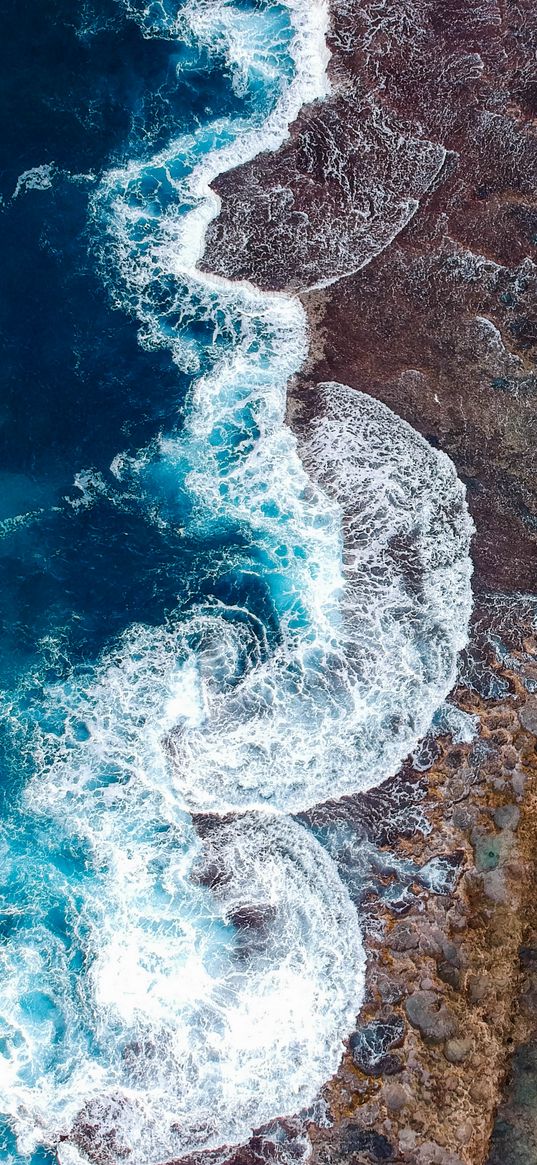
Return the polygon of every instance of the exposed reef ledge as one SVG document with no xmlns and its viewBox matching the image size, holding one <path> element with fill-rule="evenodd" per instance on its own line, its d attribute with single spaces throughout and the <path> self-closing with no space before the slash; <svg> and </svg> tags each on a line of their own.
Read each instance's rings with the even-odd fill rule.
<svg viewBox="0 0 537 1165">
<path fill-rule="evenodd" d="M 207 236 L 204 267 L 234 278 L 249 278 L 262 287 L 301 292 L 326 286 L 302 296 L 313 333 L 307 381 L 339 381 L 376 396 L 451 456 L 468 489 L 469 506 L 478 530 L 473 549 L 476 588 L 537 593 L 537 496 L 534 452 L 537 444 L 537 204 L 535 200 L 537 88 L 532 65 L 537 47 L 537 12 L 532 0 L 520 0 L 507 6 L 488 0 L 412 1 L 338 0 L 332 4 L 331 63 L 332 97 L 303 109 L 284 146 L 220 177 L 215 184 L 223 205 Z"/>
<path fill-rule="evenodd" d="M 496 1106 L 513 1043 L 521 982 L 519 951 L 533 943 L 537 833 L 537 698 L 526 691 L 537 666 L 537 641 L 529 629 L 500 666 L 490 644 L 504 637 L 510 614 L 494 600 L 476 612 L 472 647 L 466 662 L 466 681 L 454 695 L 459 708 L 478 717 L 479 731 L 474 741 L 462 744 L 443 736 L 432 746 L 438 754 L 424 779 L 411 767 L 361 804 L 321 808 L 315 820 L 357 822 L 382 855 L 372 863 L 377 879 L 366 880 L 359 901 L 367 922 L 368 969 L 366 1002 L 339 1075 L 327 1090 L 334 1126 L 310 1131 L 316 1162 L 325 1164 L 352 1153 L 355 1162 L 385 1160 L 420 1165 L 481 1165 L 485 1162 Z M 504 687 L 504 696 L 492 700 L 472 689 L 474 682 L 487 695 Z M 352 843 L 341 856 L 348 863 Z"/>
<path fill-rule="evenodd" d="M 387 1161 L 407 1165 L 485 1165 L 496 1107 L 514 1043 L 534 1034 L 532 980 L 528 978 L 535 938 L 535 857 L 537 841 L 537 697 L 527 690 L 537 686 L 537 646 L 531 609 L 491 596 L 475 612 L 471 644 L 464 660 L 463 679 L 453 698 L 460 711 L 477 718 L 478 730 L 472 741 L 460 742 L 448 735 L 427 739 L 416 761 L 377 790 L 320 806 L 302 817 L 319 833 L 336 861 L 365 922 L 368 961 L 365 1002 L 338 1072 L 314 1110 L 292 1120 L 274 1121 L 231 1158 L 228 1165 L 288 1165 L 292 1162 L 331 1165 L 344 1159 L 358 1165 Z M 500 1150 L 517 1119 L 509 1111 L 496 1130 L 491 1165 L 518 1165 Z M 497 644 L 504 644 L 503 663 L 498 660 Z"/>
<path fill-rule="evenodd" d="M 537 13 L 531 0 L 467 2 L 342 0 L 332 5 L 332 98 L 302 111 L 284 148 L 218 180 L 223 210 L 208 236 L 206 268 L 272 288 L 302 291 L 311 329 L 310 361 L 289 394 L 289 420 L 300 438 L 307 435 L 319 381 L 340 381 L 380 399 L 451 457 L 466 485 L 477 532 L 473 547 L 477 604 L 469 666 L 454 699 L 479 719 L 479 733 L 472 743 L 429 742 L 433 763 L 424 777 L 409 765 L 381 790 L 316 811 L 316 824 L 340 856 L 341 871 L 352 880 L 368 926 L 368 998 L 339 1074 L 326 1089 L 326 1104 L 304 1121 L 277 1122 L 236 1155 L 235 1162 L 290 1161 L 313 1149 L 313 1163 L 394 1161 L 417 1165 L 484 1165 L 500 1091 L 513 1047 L 522 1041 L 522 1056 L 532 1058 L 532 953 L 535 947 L 537 812 L 537 650 L 533 603 L 520 601 L 520 592 L 537 593 L 537 418 L 537 207 L 535 200 L 537 90 L 532 67 L 537 41 Z M 510 1091 L 493 1135 L 490 1165 L 518 1165 L 517 1109 Z"/>
</svg>

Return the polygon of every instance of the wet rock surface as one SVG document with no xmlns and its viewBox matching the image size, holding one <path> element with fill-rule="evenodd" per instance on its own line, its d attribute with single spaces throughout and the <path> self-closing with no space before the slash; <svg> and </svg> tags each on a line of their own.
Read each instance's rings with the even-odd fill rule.
<svg viewBox="0 0 537 1165">
<path fill-rule="evenodd" d="M 507 641 L 513 606 L 495 598 L 477 608 L 467 666 L 485 686 L 504 685 L 504 699 L 484 698 L 467 682 L 454 695 L 460 709 L 478 718 L 474 739 L 462 743 L 447 735 L 437 738 L 438 755 L 424 775 L 407 766 L 397 777 L 371 793 L 320 806 L 311 813 L 310 824 L 324 840 L 352 890 L 365 931 L 368 956 L 366 999 L 336 1078 L 328 1083 L 317 1109 L 296 1119 L 291 1137 L 288 1121 L 279 1137 L 264 1131 L 230 1160 L 237 1165 L 271 1160 L 286 1165 L 310 1151 L 315 1165 L 350 1159 L 356 1165 L 386 1161 L 419 1165 L 531 1165 L 537 1119 L 532 1100 L 537 1091 L 537 936 L 535 924 L 535 855 L 537 847 L 537 740 L 522 723 L 532 699 L 526 688 L 537 662 L 537 641 L 528 612 L 515 605 L 509 670 L 497 657 L 496 646 Z M 419 877 L 438 860 L 450 870 L 450 883 Z M 507 1073 L 506 1096 L 495 1124 L 495 1114 Z M 399 902 L 404 893 L 406 906 L 401 918 Z"/>
<path fill-rule="evenodd" d="M 535 490 L 537 307 L 537 157 L 535 56 L 537 43 L 537 17 L 533 0 L 461 2 L 457 0 L 338 0 L 332 4 L 332 98 L 303 110 L 283 148 L 222 177 L 217 185 L 224 204 L 208 238 L 204 265 L 227 276 L 251 278 L 267 288 L 300 290 L 322 288 L 303 297 L 313 328 L 312 360 L 291 407 L 315 411 L 314 381 L 337 380 L 380 398 L 452 457 L 466 484 L 477 531 L 474 549 L 477 585 L 484 588 L 536 593 L 537 585 L 537 503 Z"/>
<path fill-rule="evenodd" d="M 537 950 L 535 855 L 537 851 L 537 644 L 535 633 L 537 578 L 537 214 L 537 84 L 533 65 L 537 43 L 537 14 L 532 1 L 461 0 L 340 0 L 332 5 L 332 98 L 302 112 L 284 148 L 218 180 L 223 212 L 209 234 L 205 265 L 211 270 L 302 293 L 311 328 L 310 360 L 289 393 L 289 420 L 301 442 L 319 408 L 318 383 L 336 380 L 381 399 L 451 457 L 467 487 L 474 522 L 475 615 L 452 707 L 475 719 L 475 738 L 462 740 L 448 717 L 393 779 L 371 793 L 320 806 L 305 818 L 335 860 L 360 913 L 368 948 L 367 996 L 336 1078 L 328 1084 L 318 1110 L 302 1116 L 286 1135 L 261 1134 L 232 1159 L 235 1165 L 297 1159 L 311 1150 L 313 1165 L 349 1159 L 356 1165 L 385 1161 L 420 1165 L 537 1165 Z"/>
<path fill-rule="evenodd" d="M 533 945 L 524 945 L 520 952 L 520 983 L 515 1012 L 512 1036 L 513 1043 L 516 1047 L 506 1079 L 504 1096 L 496 1118 L 487 1165 L 532 1165 L 537 1159 L 537 944 L 537 932 L 531 928 L 526 939 Z"/>
</svg>

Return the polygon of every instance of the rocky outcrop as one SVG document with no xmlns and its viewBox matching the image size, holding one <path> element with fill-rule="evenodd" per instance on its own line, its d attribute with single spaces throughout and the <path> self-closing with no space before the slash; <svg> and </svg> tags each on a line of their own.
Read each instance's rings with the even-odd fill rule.
<svg viewBox="0 0 537 1165">
<path fill-rule="evenodd" d="M 328 1165 L 349 1157 L 354 1165 L 386 1161 L 416 1165 L 484 1165 L 500 1092 L 515 1042 L 526 1041 L 518 1057 L 522 1064 L 537 1062 L 534 1044 L 537 961 L 535 955 L 535 858 L 537 843 L 537 740 L 526 724 L 535 714 L 537 699 L 530 691 L 537 666 L 537 642 L 520 609 L 515 613 L 525 635 L 499 665 L 493 647 L 504 636 L 513 614 L 494 603 L 476 616 L 472 647 L 465 662 L 465 681 L 454 695 L 460 712 L 478 718 L 474 739 L 459 743 L 447 735 L 426 742 L 429 751 L 426 774 L 408 765 L 396 778 L 370 793 L 319 806 L 303 817 L 329 847 L 364 919 L 368 954 L 366 999 L 337 1075 L 327 1086 L 318 1110 L 264 1129 L 230 1160 L 236 1165 L 276 1161 L 284 1165 L 312 1154 L 312 1165 Z M 526 1134 L 508 1094 L 505 1113 L 494 1130 L 491 1165 L 530 1165 L 531 1157 L 502 1156 L 508 1131 L 515 1148 Z M 502 698 L 486 698 L 493 685 L 504 690 Z M 517 1059 L 512 1070 L 516 1088 Z"/>
<path fill-rule="evenodd" d="M 532 1 L 339 0 L 333 5 L 331 99 L 302 112 L 284 148 L 218 180 L 223 212 L 209 233 L 205 264 L 214 271 L 301 293 L 311 326 L 310 360 L 289 392 L 289 420 L 301 440 L 315 411 L 318 382 L 339 381 L 381 399 L 451 457 L 465 483 L 476 530 L 474 545 L 476 610 L 472 638 L 454 703 L 478 723 L 473 741 L 446 734 L 426 741 L 419 755 L 379 791 L 318 808 L 309 819 L 336 859 L 364 919 L 368 949 L 367 999 L 337 1076 L 327 1087 L 323 1107 L 302 1119 L 263 1131 L 234 1161 L 296 1160 L 312 1145 L 314 1165 L 350 1158 L 354 1165 L 385 1161 L 422 1165 L 485 1165 L 534 1165 L 527 1148 L 537 1141 L 534 1026 L 537 809 L 537 647 L 535 636 L 537 577 L 537 248 L 536 15 Z M 495 1126 L 495 1114 L 508 1068 L 507 1091 Z"/>
<path fill-rule="evenodd" d="M 380 398 L 452 457 L 465 483 L 477 529 L 474 551 L 477 587 L 513 592 L 537 590 L 537 495 L 535 490 L 537 307 L 537 130 L 537 84 L 532 70 L 537 42 L 537 17 L 531 0 L 502 4 L 492 0 L 463 3 L 458 0 L 338 0 L 333 6 L 331 75 L 335 93 L 329 100 L 303 110 L 286 145 L 275 155 L 264 155 L 217 180 L 223 210 L 208 235 L 205 266 L 233 277 L 248 277 L 264 287 L 302 291 L 318 286 L 303 297 L 313 329 L 312 360 L 301 383 L 303 397 L 312 381 L 336 380 Z"/>
<path fill-rule="evenodd" d="M 373 1130 L 387 1139 L 385 1156 L 361 1155 L 356 1161 L 394 1160 L 419 1165 L 471 1165 L 485 1161 L 498 1097 L 516 1034 L 514 1021 L 521 985 L 519 951 L 529 940 L 535 897 L 535 857 L 537 838 L 537 757 L 535 737 L 524 727 L 522 717 L 533 705 L 518 674 L 499 668 L 495 676 L 510 685 L 503 700 L 486 701 L 466 687 L 456 693 L 461 706 L 479 717 L 479 733 L 473 742 L 460 745 L 444 738 L 439 742 L 440 754 L 428 774 L 424 809 L 429 828 L 391 842 L 384 878 L 395 878 L 396 859 L 417 864 L 421 869 L 439 855 L 456 854 L 461 864 L 454 866 L 456 885 L 425 886 L 414 878 L 404 907 L 393 910 L 382 895 L 361 905 L 383 923 L 377 936 L 368 926 L 368 996 L 357 1030 L 385 1024 L 390 1035 L 398 1034 L 397 1047 L 384 1045 L 378 1034 L 378 1068 L 349 1048 L 338 1078 L 327 1089 L 334 1125 L 326 1130 L 311 1130 L 315 1159 L 326 1163 L 342 1156 L 347 1125 Z M 418 775 L 409 773 L 406 779 L 420 785 Z"/>
</svg>

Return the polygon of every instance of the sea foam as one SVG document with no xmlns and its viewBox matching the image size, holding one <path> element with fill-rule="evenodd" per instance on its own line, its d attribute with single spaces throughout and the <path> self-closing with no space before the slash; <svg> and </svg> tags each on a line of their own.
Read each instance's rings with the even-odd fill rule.
<svg viewBox="0 0 537 1165">
<path fill-rule="evenodd" d="M 197 612 L 182 629 L 132 627 L 93 669 L 42 689 L 43 719 L 20 735 L 20 752 L 31 754 L 36 772 L 24 795 L 44 859 L 36 860 L 31 844 L 25 875 L 31 920 L 1 953 L 6 990 L 0 992 L 0 1014 L 7 1050 L 0 1079 L 1 1108 L 9 1115 L 22 1153 L 31 1153 L 39 1144 L 57 1145 L 60 1161 L 118 1161 L 131 1152 L 142 1165 L 246 1140 L 252 1130 L 280 1113 L 296 1111 L 312 1102 L 322 1084 L 335 1070 L 364 989 L 364 957 L 355 910 L 333 863 L 311 834 L 285 817 L 252 814 L 229 821 L 215 816 L 200 837 L 169 784 L 166 737 L 178 716 L 199 722 L 199 663 L 215 689 L 225 690 L 241 666 L 260 664 L 267 650 L 258 629 L 237 620 L 238 611 Z M 4 843 L 3 865 L 15 871 L 21 861 L 17 834 Z"/>
<path fill-rule="evenodd" d="M 250 670 L 233 692 L 207 693 L 206 714 L 195 726 L 185 724 L 172 732 L 169 743 L 175 766 L 175 785 L 189 810 L 267 807 L 293 813 L 321 801 L 374 786 L 393 773 L 429 727 L 434 713 L 455 683 L 457 652 L 465 645 L 471 605 L 469 545 L 473 527 L 467 511 L 464 489 L 448 456 L 433 449 L 420 435 L 380 402 L 337 383 L 318 387 L 315 416 L 300 450 L 305 467 L 336 508 L 343 527 L 343 580 L 327 571 L 312 583 L 319 605 L 302 631 L 289 630 L 270 659 Z M 327 537 L 325 550 L 334 552 Z"/>
<path fill-rule="evenodd" d="M 69 889 L 66 927 L 74 930 L 69 949 L 38 919 L 1 953 L 7 988 L 2 991 L 2 1019 L 10 1049 L 0 1080 L 1 1108 L 10 1115 L 21 1154 L 30 1153 L 40 1144 L 56 1147 L 61 1163 L 75 1159 L 116 1162 L 130 1156 L 143 1165 L 240 1142 L 276 1114 L 306 1106 L 338 1064 L 344 1035 L 352 1024 L 363 981 L 363 955 L 353 906 L 331 859 L 306 830 L 285 818 L 247 817 L 216 827 L 201 844 L 187 824 L 170 826 L 164 813 L 153 817 L 150 799 L 138 803 L 132 787 L 129 805 L 110 810 L 107 829 L 86 823 L 86 861 L 93 865 L 91 878 Z M 75 961 L 80 961 L 84 971 L 73 975 Z"/>
<path fill-rule="evenodd" d="M 133 627 L 92 667 L 75 670 L 63 684 L 43 685 L 40 717 L 19 723 L 21 757 L 31 754 L 35 775 L 24 792 L 29 862 L 18 908 L 29 919 L 2 951 L 5 975 L 0 1010 L 5 1037 L 0 1094 L 22 1155 L 40 1146 L 55 1147 L 60 1161 L 116 1161 L 132 1154 L 140 1165 L 244 1140 L 260 1123 L 308 1104 L 338 1065 L 344 1037 L 359 1005 L 363 981 L 363 955 L 354 908 L 330 858 L 306 830 L 282 817 L 250 816 L 219 822 L 201 841 L 169 776 L 168 735 L 178 720 L 195 725 L 205 718 L 208 695 L 234 687 L 240 674 L 263 663 L 271 650 L 266 630 L 252 612 L 219 602 L 159 629 Z M 158 467 L 163 464 L 185 482 L 192 499 L 191 527 L 202 536 L 215 519 L 246 522 L 261 544 L 277 605 L 289 623 L 307 618 L 298 598 L 312 571 L 305 563 L 309 546 L 337 545 L 337 523 L 330 507 L 320 534 L 316 531 L 324 501 L 313 496 L 290 434 L 284 429 L 285 383 L 307 350 L 305 323 L 299 304 L 219 283 L 195 272 L 207 223 L 219 208 L 208 183 L 220 170 L 279 143 L 301 103 L 326 92 L 326 5 L 292 2 L 289 36 L 278 5 L 245 16 L 242 5 L 191 3 L 175 15 L 137 13 L 147 35 L 188 36 L 226 50 L 236 89 L 278 76 L 278 63 L 263 47 L 277 30 L 295 63 L 268 122 L 213 125 L 177 142 L 161 157 L 106 175 L 92 203 L 96 230 L 107 236 L 103 272 L 118 304 L 137 315 L 143 344 L 169 346 L 178 365 L 191 372 L 214 363 L 215 372 L 197 380 L 181 434 L 162 435 L 156 446 L 132 456 L 117 454 L 111 472 L 140 486 L 140 500 L 158 508 Z M 88 508 L 107 487 L 102 477 L 80 470 L 74 506 Z M 291 584 L 278 552 L 280 525 L 293 532 L 297 552 Z M 200 319 L 210 326 L 206 351 L 192 334 Z M 338 554 L 328 554 L 329 594 L 339 573 Z M 278 463 L 283 468 L 276 490 L 267 491 L 266 474 Z M 17 867 L 10 838 L 5 836 L 6 864 Z"/>
<path fill-rule="evenodd" d="M 469 610 L 468 522 L 461 487 L 449 462 L 382 406 L 339 386 L 326 386 L 319 415 L 301 449 L 284 423 L 287 382 L 307 354 L 307 327 L 300 302 L 198 272 L 206 228 L 220 207 L 210 184 L 217 174 L 280 144 L 302 104 L 327 93 L 327 3 L 301 0 L 261 8 L 194 0 L 183 6 L 128 2 L 144 33 L 208 47 L 227 59 L 236 93 L 279 93 L 268 116 L 260 99 L 245 119 L 221 119 L 181 136 L 155 157 L 140 157 L 104 176 L 92 200 L 93 233 L 112 300 L 138 320 L 142 345 L 168 348 L 178 367 L 194 379 L 179 425 L 136 453 L 119 450 L 110 469 L 161 527 L 185 519 L 168 482 L 189 499 L 188 531 L 202 542 L 215 528 L 240 527 L 256 551 L 249 564 L 268 592 L 277 633 L 247 606 L 214 599 L 157 627 L 133 626 L 90 667 L 75 669 L 63 683 L 43 684 L 42 715 L 20 728 L 20 754 L 32 753 L 35 775 L 24 792 L 30 863 L 19 906 L 31 918 L 2 949 L 5 973 L 0 1005 L 6 1039 L 0 1093 L 23 1155 L 42 1145 L 56 1148 L 61 1165 L 131 1159 L 143 1165 L 244 1141 L 256 1126 L 310 1104 L 338 1065 L 343 1041 L 360 1004 L 365 971 L 356 913 L 331 859 L 310 834 L 283 814 L 382 780 L 409 751 L 453 682 Z M 79 507 L 90 507 L 107 482 L 82 469 L 77 477 Z M 200 808 L 214 815 L 196 828 L 189 813 Z M 47 858 L 32 858 L 32 835 Z M 13 862 L 12 841 L 5 836 L 6 864 Z"/>
</svg>

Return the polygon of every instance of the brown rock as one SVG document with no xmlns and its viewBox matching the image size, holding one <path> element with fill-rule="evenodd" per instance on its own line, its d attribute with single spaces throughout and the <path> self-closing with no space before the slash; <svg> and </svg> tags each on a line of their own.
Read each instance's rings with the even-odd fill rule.
<svg viewBox="0 0 537 1165">
<path fill-rule="evenodd" d="M 471 1002 L 475 1004 L 482 1002 L 485 999 L 490 988 L 489 978 L 483 974 L 478 975 L 474 974 L 469 976 L 467 985 L 468 995 Z"/>
<path fill-rule="evenodd" d="M 389 945 L 393 950 L 403 952 L 415 949 L 419 946 L 419 936 L 417 928 L 413 923 L 407 922 L 403 922 L 394 927 L 389 938 Z"/>
<path fill-rule="evenodd" d="M 444 1148 L 438 1144 L 429 1141 L 420 1146 L 415 1156 L 416 1165 L 463 1165 L 462 1159 L 456 1154 L 451 1151 Z"/>
<path fill-rule="evenodd" d="M 385 1087 L 383 1094 L 386 1106 L 390 1112 L 398 1112 L 409 1102 L 409 1095 L 406 1089 L 400 1084 L 394 1083 Z"/>
<path fill-rule="evenodd" d="M 525 728 L 534 735 L 537 735 L 537 696 L 530 696 L 520 710 L 519 715 L 520 721 Z"/>
<path fill-rule="evenodd" d="M 473 1125 L 468 1121 L 461 1123 L 455 1131 L 455 1137 L 458 1143 L 465 1145 L 471 1140 L 474 1130 Z"/>
<path fill-rule="evenodd" d="M 439 994 L 432 991 L 416 991 L 406 1000 L 405 1007 L 407 1016 L 413 1027 L 417 1028 L 424 1039 L 431 1043 L 439 1043 L 458 1035 L 458 1023 L 455 1015 Z"/>
<path fill-rule="evenodd" d="M 520 817 L 520 810 L 515 804 L 507 804 L 498 808 L 494 814 L 494 821 L 498 828 L 516 830 Z"/>
<path fill-rule="evenodd" d="M 447 1041 L 444 1048 L 444 1054 L 447 1060 L 453 1064 L 460 1064 L 464 1062 L 472 1050 L 473 1046 L 473 1042 L 471 1038 L 454 1038 Z"/>
</svg>

